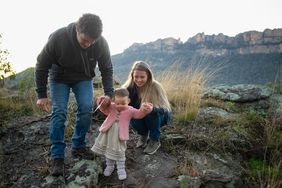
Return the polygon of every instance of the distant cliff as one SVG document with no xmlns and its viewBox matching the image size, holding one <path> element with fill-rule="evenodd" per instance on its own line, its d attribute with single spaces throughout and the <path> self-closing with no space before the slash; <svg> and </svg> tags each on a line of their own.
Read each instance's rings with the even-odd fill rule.
<svg viewBox="0 0 282 188">
<path fill-rule="evenodd" d="M 122 82 L 126 79 L 128 73 L 133 62 L 137 60 L 143 60 L 149 63 L 156 73 L 160 72 L 173 65 L 180 64 L 185 67 L 191 66 L 207 66 L 211 69 L 218 69 L 215 79 L 209 84 L 263 84 L 271 82 L 277 82 L 281 80 L 282 68 L 282 29 L 267 29 L 262 32 L 254 31 L 250 31 L 238 34 L 234 37 L 230 37 L 223 34 L 213 35 L 206 35 L 203 33 L 199 33 L 185 42 L 184 43 L 179 40 L 173 38 L 159 39 L 155 41 L 144 44 L 140 43 L 135 43 L 124 51 L 123 53 L 112 56 L 115 74 L 118 80 Z"/>
</svg>

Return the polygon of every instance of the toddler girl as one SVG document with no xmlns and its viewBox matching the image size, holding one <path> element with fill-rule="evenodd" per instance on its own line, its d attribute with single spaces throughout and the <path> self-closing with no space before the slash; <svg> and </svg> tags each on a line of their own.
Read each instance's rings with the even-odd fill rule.
<svg viewBox="0 0 282 188">
<path fill-rule="evenodd" d="M 100 133 L 96 139 L 94 145 L 91 150 L 98 154 L 106 156 L 106 167 L 104 171 L 104 176 L 110 176 L 115 168 L 115 162 L 117 166 L 117 171 L 119 180 L 123 180 L 127 177 L 125 169 L 125 152 L 127 147 L 126 142 L 129 138 L 129 123 L 132 118 L 136 119 L 140 119 L 144 117 L 152 111 L 153 107 L 151 103 L 142 103 L 142 104 L 139 110 L 132 107 L 128 105 L 130 103 L 129 94 L 128 90 L 124 88 L 117 88 L 114 92 L 114 99 L 112 103 L 106 104 L 102 104 L 104 100 L 105 96 L 99 97 L 97 100 L 97 105 L 101 105 L 100 109 L 107 117 L 99 129 Z"/>
</svg>

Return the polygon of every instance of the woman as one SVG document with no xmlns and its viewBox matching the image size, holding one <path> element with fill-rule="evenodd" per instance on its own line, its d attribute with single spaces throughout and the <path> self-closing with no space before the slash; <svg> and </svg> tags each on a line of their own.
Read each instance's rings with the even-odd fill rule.
<svg viewBox="0 0 282 188">
<path fill-rule="evenodd" d="M 129 104 L 135 108 L 139 109 L 141 104 L 149 102 L 153 104 L 153 109 L 151 113 L 150 113 L 142 119 L 132 119 L 131 124 L 134 130 L 136 130 L 139 135 L 139 138 L 136 147 L 145 147 L 144 153 L 149 154 L 153 154 L 159 149 L 160 145 L 160 128 L 168 123 L 170 116 L 171 112 L 171 108 L 165 92 L 162 86 L 159 82 L 154 79 L 152 72 L 148 64 L 141 61 L 136 61 L 133 65 L 127 80 L 123 86 L 123 87 L 127 88 L 130 94 L 129 96 L 131 101 Z"/>
</svg>

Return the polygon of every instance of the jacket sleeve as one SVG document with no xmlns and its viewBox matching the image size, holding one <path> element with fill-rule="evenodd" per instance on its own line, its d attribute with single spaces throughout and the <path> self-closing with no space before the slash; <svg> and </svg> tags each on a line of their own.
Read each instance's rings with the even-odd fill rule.
<svg viewBox="0 0 282 188">
<path fill-rule="evenodd" d="M 39 99 L 42 98 L 47 98 L 47 83 L 49 70 L 51 67 L 54 62 L 55 64 L 55 53 L 54 42 L 52 38 L 52 36 L 50 36 L 47 43 L 46 44 L 40 53 L 37 58 L 37 61 L 35 69 L 35 73 L 36 91 Z"/>
<path fill-rule="evenodd" d="M 98 66 L 101 73 L 103 87 L 105 95 L 112 97 L 113 93 L 113 68 L 110 53 L 109 47 L 107 41 L 102 37 L 98 40 L 101 40 L 101 44 L 100 44 L 99 48 L 101 52 L 99 57 L 98 60 Z"/>
<path fill-rule="evenodd" d="M 139 109 L 132 108 L 132 118 L 137 119 L 141 119 L 147 115 L 147 114 Z"/>
</svg>

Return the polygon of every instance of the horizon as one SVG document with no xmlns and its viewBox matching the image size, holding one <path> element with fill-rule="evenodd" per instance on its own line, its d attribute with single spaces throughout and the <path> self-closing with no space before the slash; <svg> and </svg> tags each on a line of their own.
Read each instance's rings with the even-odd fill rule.
<svg viewBox="0 0 282 188">
<path fill-rule="evenodd" d="M 79 2 L 73 1 L 57 1 L 53 0 L 40 2 L 35 0 L 19 1 L 11 0 L 2 4 L 3 9 L 0 13 L 0 17 L 2 40 L 1 48 L 6 49 L 10 52 L 9 59 L 13 67 L 18 73 L 30 67 L 35 66 L 37 56 L 47 41 L 49 35 L 57 29 L 76 21 L 82 14 L 88 12 L 96 14 L 101 17 L 104 28 L 103 35 L 109 44 L 111 55 L 115 55 L 121 53 L 130 46 L 135 43 L 140 43 L 144 44 L 155 41 L 159 39 L 172 38 L 178 39 L 183 43 L 198 33 L 203 33 L 206 35 L 217 35 L 221 33 L 229 37 L 233 37 L 240 33 L 251 31 L 257 31 L 262 32 L 266 29 L 275 29 L 282 28 L 282 17 L 279 10 L 282 5 L 282 1 L 276 0 L 259 0 L 254 2 L 251 0 L 244 0 L 230 1 L 227 5 L 225 0 L 220 0 L 200 2 L 195 0 L 175 0 L 171 3 L 166 1 L 156 0 L 155 1 L 143 0 L 142 2 L 129 0 L 123 0 L 119 2 L 108 0 L 100 1 L 94 0 L 87 0 Z"/>
<path fill-rule="evenodd" d="M 140 44 L 145 45 L 152 42 L 155 42 L 160 39 L 162 40 L 167 38 L 160 38 L 153 41 L 149 41 L 144 43 L 141 42 L 137 44 Z M 29 66 L 31 67 L 26 67 L 26 68 L 18 72 L 17 70 L 16 74 L 17 74 L 25 71 L 30 68 L 35 68 L 35 66 Z M 176 40 L 180 40 L 181 42 L 185 43 L 191 38 L 195 36 L 195 35 L 190 37 L 185 41 L 182 41 L 182 40 L 171 37 L 166 37 L 168 38 L 172 38 Z M 282 28 L 275 28 L 273 29 L 267 28 L 262 31 L 256 31 L 259 32 L 263 32 L 267 29 L 273 30 L 276 29 L 282 29 Z M 226 35 L 224 36 L 230 37 L 235 37 L 237 35 L 242 33 L 239 33 L 234 36 L 230 36 Z M 255 31 L 257 30 L 248 30 L 250 31 L 241 32 L 243 33 L 248 32 Z M 124 53 L 122 52 L 115 54 L 111 54 L 111 56 L 121 54 L 119 53 Z M 128 47 L 128 48 L 124 49 L 125 50 L 129 48 L 134 44 L 133 42 L 133 44 Z M 217 36 L 218 34 L 222 34 L 224 35 L 224 33 L 218 33 Z M 196 35 L 198 34 L 202 32 L 200 32 L 196 34 Z M 207 34 L 206 35 L 205 33 L 203 34 L 207 36 Z M 212 34 L 208 36 L 210 36 L 214 34 Z"/>
</svg>

